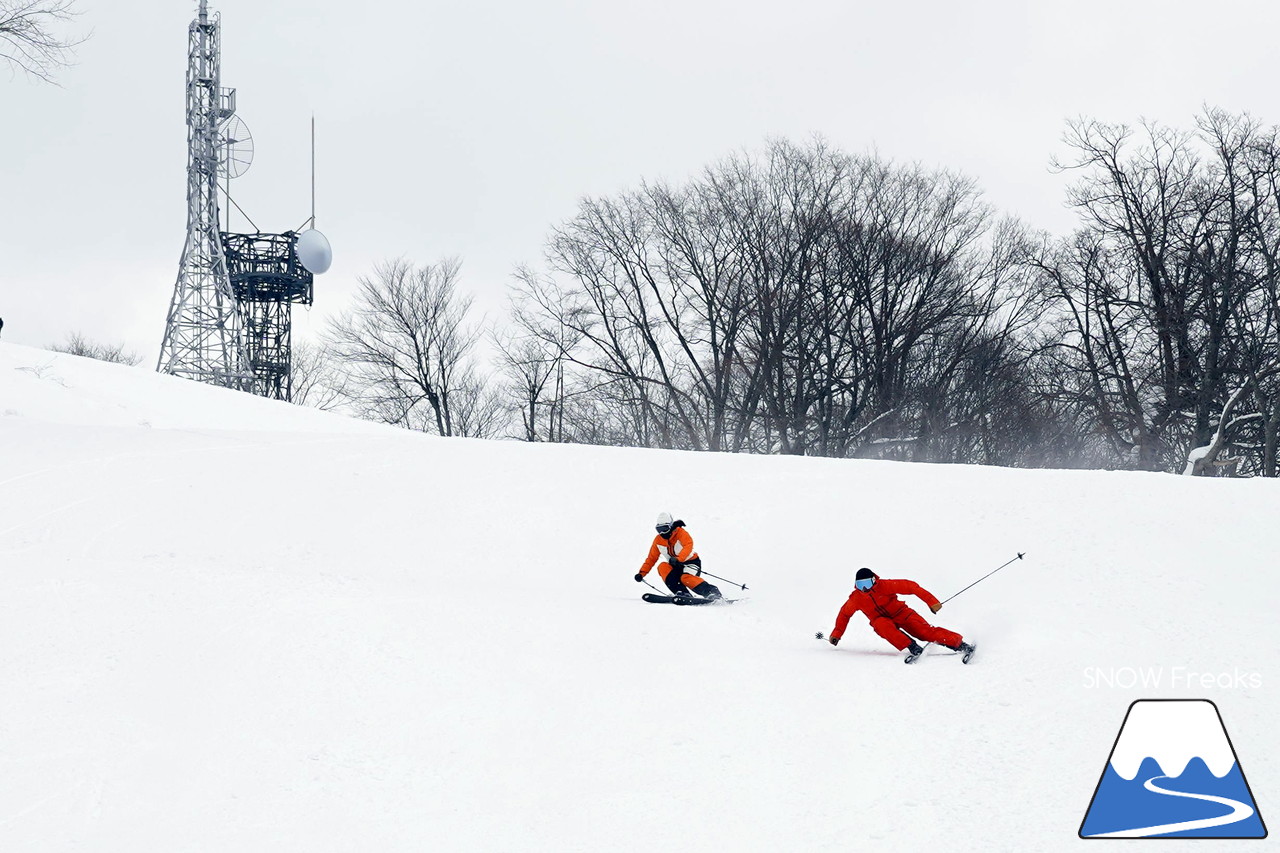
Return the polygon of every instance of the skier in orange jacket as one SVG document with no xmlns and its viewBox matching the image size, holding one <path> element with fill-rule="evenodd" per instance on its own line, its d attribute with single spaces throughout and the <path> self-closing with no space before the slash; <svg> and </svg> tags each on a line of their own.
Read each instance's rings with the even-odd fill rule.
<svg viewBox="0 0 1280 853">
<path fill-rule="evenodd" d="M 882 579 L 868 568 L 859 568 L 855 580 L 855 589 L 839 611 L 835 626 L 827 640 L 834 646 L 838 644 L 853 613 L 860 611 L 866 615 L 873 630 L 900 651 L 906 650 L 905 663 L 913 663 L 924 651 L 913 638 L 939 644 L 965 655 L 966 663 L 974 650 L 974 645 L 964 642 L 960 634 L 932 625 L 898 598 L 899 595 L 915 595 L 926 603 L 935 614 L 942 606 L 936 597 L 913 581 L 901 579 Z"/>
<path fill-rule="evenodd" d="M 694 549 L 693 541 L 682 520 L 674 520 L 668 512 L 659 513 L 655 527 L 657 534 L 653 540 L 647 557 L 635 577 L 635 582 L 641 582 L 656 563 L 659 574 L 673 595 L 690 597 L 690 589 L 709 599 L 718 599 L 722 597 L 718 588 L 700 576 L 702 570 L 701 559 Z M 693 568 L 693 573 L 688 572 L 685 568 Z"/>
</svg>

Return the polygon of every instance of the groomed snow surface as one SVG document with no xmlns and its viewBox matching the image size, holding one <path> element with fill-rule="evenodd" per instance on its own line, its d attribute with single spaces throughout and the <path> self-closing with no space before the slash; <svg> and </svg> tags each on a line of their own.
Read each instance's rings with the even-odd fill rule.
<svg viewBox="0 0 1280 853">
<path fill-rule="evenodd" d="M 1036 471 L 451 440 L 417 435 L 115 365 L 0 343 L 0 851 L 919 851 L 1058 850 L 1082 844 L 1076 834 L 1130 702 L 1139 698 L 1207 698 L 1216 701 L 1264 820 L 1277 808 L 1275 628 L 1280 546 L 1280 483 L 1111 472 Z M 839 649 L 820 642 L 863 564 L 888 577 L 911 577 L 944 599 L 1020 551 L 1028 555 L 929 617 L 981 645 L 971 666 L 936 651 L 910 667 L 856 615 Z M 750 601 L 730 607 L 680 608 L 642 603 L 635 574 L 662 509 L 686 520 L 708 571 L 748 583 Z"/>
</svg>

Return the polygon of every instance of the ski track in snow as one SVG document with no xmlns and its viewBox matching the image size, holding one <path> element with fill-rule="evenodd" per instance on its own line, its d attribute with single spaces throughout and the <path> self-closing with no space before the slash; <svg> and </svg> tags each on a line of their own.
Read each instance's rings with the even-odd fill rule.
<svg viewBox="0 0 1280 853">
<path fill-rule="evenodd" d="M 1192 820 L 1087 836 L 1089 838 L 1139 838 L 1228 825 L 1239 821 L 1246 820 L 1254 814 L 1254 809 L 1247 804 L 1233 799 L 1212 795 L 1182 792 L 1160 787 L 1155 784 L 1156 780 L 1170 778 L 1166 776 L 1156 776 L 1144 782 L 1144 788 L 1154 793 L 1171 796 L 1212 802 L 1231 807 L 1234 811 L 1221 817 Z"/>
<path fill-rule="evenodd" d="M 47 805 L 61 798 L 73 795 L 85 788 L 87 782 L 84 778 L 73 784 L 48 795 L 44 796 L 15 813 L 0 818 L 0 827 L 12 824 L 24 817 L 37 811 Z"/>
</svg>

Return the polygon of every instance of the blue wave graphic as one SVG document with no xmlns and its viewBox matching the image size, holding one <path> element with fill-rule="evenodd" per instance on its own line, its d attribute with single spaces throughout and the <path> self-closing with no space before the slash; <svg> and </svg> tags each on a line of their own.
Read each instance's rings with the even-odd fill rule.
<svg viewBox="0 0 1280 853">
<path fill-rule="evenodd" d="M 1136 777 L 1129 782 L 1118 775 L 1109 762 L 1079 833 L 1085 837 L 1198 820 L 1209 820 L 1228 816 L 1235 810 L 1230 805 L 1153 791 L 1146 787 L 1147 782 L 1168 792 L 1217 796 L 1243 803 L 1252 809 L 1252 814 L 1241 820 L 1215 826 L 1152 834 L 1144 837 L 1208 837 L 1261 838 L 1266 836 L 1266 831 L 1238 764 L 1233 764 L 1230 771 L 1221 778 L 1215 777 L 1201 758 L 1193 758 L 1179 777 L 1167 777 L 1153 758 L 1144 758 Z"/>
</svg>

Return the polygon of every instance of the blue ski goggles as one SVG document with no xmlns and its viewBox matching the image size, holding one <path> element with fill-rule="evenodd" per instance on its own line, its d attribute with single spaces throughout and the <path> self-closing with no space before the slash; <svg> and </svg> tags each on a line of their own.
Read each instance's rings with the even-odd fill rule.
<svg viewBox="0 0 1280 853">
<path fill-rule="evenodd" d="M 855 585 L 858 590 L 866 591 L 871 589 L 875 582 L 875 578 L 865 578 L 863 579 L 859 579 L 855 581 Z"/>
<path fill-rule="evenodd" d="M 661 525 L 657 525 L 655 528 L 658 534 L 665 536 L 671 531 L 673 525 L 666 524 Z"/>
</svg>

